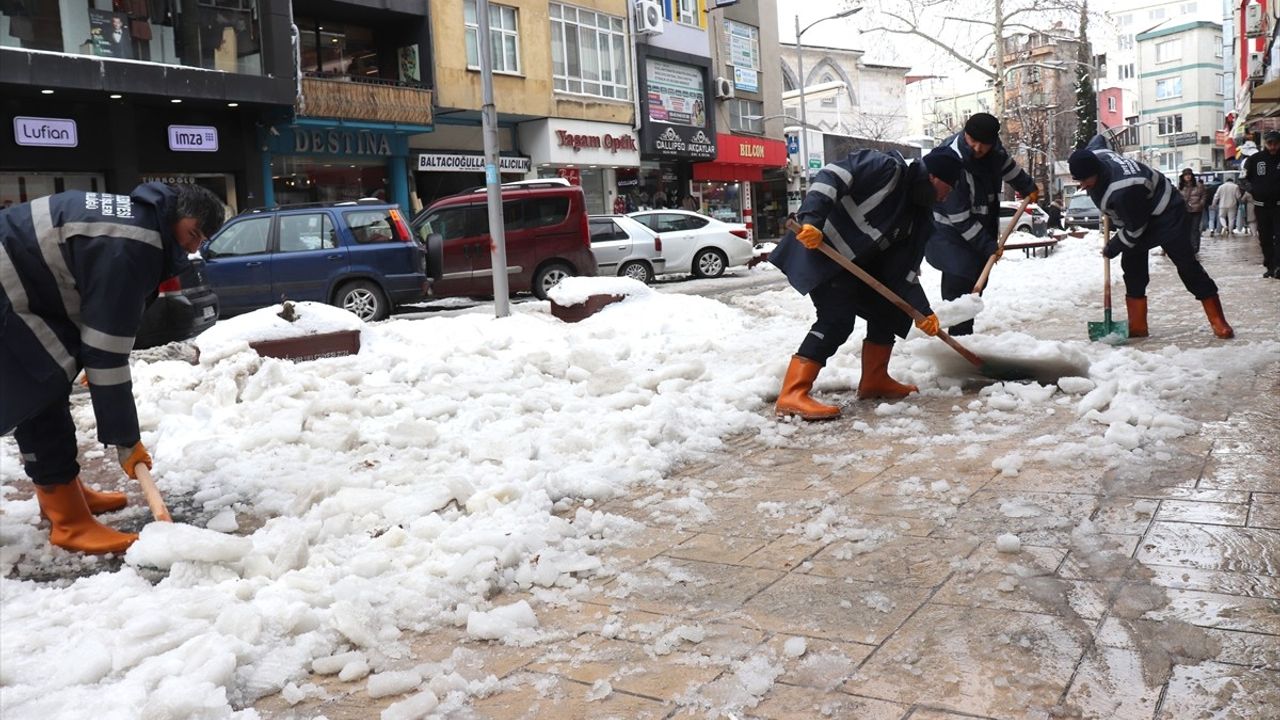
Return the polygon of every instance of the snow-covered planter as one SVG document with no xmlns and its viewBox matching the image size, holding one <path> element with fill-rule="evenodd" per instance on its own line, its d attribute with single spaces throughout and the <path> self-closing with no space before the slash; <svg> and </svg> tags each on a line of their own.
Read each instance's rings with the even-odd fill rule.
<svg viewBox="0 0 1280 720">
<path fill-rule="evenodd" d="M 359 353 L 362 322 L 357 316 L 343 309 L 316 302 L 285 303 L 262 309 L 217 324 L 196 339 L 202 356 L 225 356 L 247 345 L 260 356 L 296 360 L 311 360 Z"/>
<path fill-rule="evenodd" d="M 617 277 L 571 277 L 563 280 L 548 292 L 552 315 L 565 322 L 577 322 L 591 316 L 608 305 L 619 302 L 632 295 L 643 295 L 652 292 L 645 284 L 629 278 Z"/>
</svg>

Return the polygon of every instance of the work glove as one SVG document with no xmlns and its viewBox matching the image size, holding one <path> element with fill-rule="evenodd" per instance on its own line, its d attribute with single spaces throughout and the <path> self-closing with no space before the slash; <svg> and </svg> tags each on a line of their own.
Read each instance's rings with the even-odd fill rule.
<svg viewBox="0 0 1280 720">
<path fill-rule="evenodd" d="M 152 466 L 152 459 L 142 442 L 140 441 L 131 447 L 117 446 L 117 453 L 122 469 L 131 479 L 137 479 L 136 468 L 137 464 L 143 464 L 150 470 Z"/>
<path fill-rule="evenodd" d="M 1122 241 L 1119 231 L 1108 241 L 1103 250 L 1103 255 L 1109 259 L 1113 259 L 1122 253 L 1127 247 Z"/>
<path fill-rule="evenodd" d="M 932 337 L 937 335 L 940 329 L 939 317 L 935 314 L 930 314 L 929 316 L 915 321 L 915 326 L 927 335 Z"/>
<path fill-rule="evenodd" d="M 823 238 L 822 232 L 812 225 L 804 224 L 800 231 L 796 233 L 796 239 L 807 248 L 812 250 L 817 249 L 822 242 Z"/>
<path fill-rule="evenodd" d="M 1032 189 L 1032 191 L 1028 196 L 1028 203 L 1036 203 L 1039 198 L 1039 194 L 1038 187 Z"/>
</svg>

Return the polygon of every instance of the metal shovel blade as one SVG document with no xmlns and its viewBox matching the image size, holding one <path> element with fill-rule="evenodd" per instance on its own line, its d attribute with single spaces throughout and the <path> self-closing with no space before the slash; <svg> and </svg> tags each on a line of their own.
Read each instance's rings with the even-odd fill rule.
<svg viewBox="0 0 1280 720">
<path fill-rule="evenodd" d="M 1111 312 L 1108 308 L 1104 314 L 1104 320 L 1100 322 L 1088 322 L 1088 331 L 1090 340 L 1117 343 L 1122 342 L 1128 338 L 1127 321 L 1112 321 Z"/>
</svg>

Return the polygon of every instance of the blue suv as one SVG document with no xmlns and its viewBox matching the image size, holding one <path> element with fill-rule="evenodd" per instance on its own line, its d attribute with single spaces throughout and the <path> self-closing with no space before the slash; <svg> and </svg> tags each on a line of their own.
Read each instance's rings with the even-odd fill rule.
<svg viewBox="0 0 1280 720">
<path fill-rule="evenodd" d="M 205 275 L 218 296 L 221 316 L 225 317 L 273 305 L 284 300 L 322 302 L 345 308 L 368 322 L 386 318 L 394 306 L 423 300 L 428 288 L 426 249 L 418 244 L 396 205 L 381 200 L 293 205 L 247 211 L 226 223 L 202 248 Z"/>
</svg>

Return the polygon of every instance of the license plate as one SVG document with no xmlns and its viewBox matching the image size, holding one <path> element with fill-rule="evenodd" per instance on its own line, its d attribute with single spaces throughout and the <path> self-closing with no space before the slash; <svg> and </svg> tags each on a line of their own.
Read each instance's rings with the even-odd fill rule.
<svg viewBox="0 0 1280 720">
<path fill-rule="evenodd" d="M 202 318 L 207 319 L 213 317 L 215 314 L 215 310 L 213 306 L 207 306 L 202 309 Z"/>
</svg>

